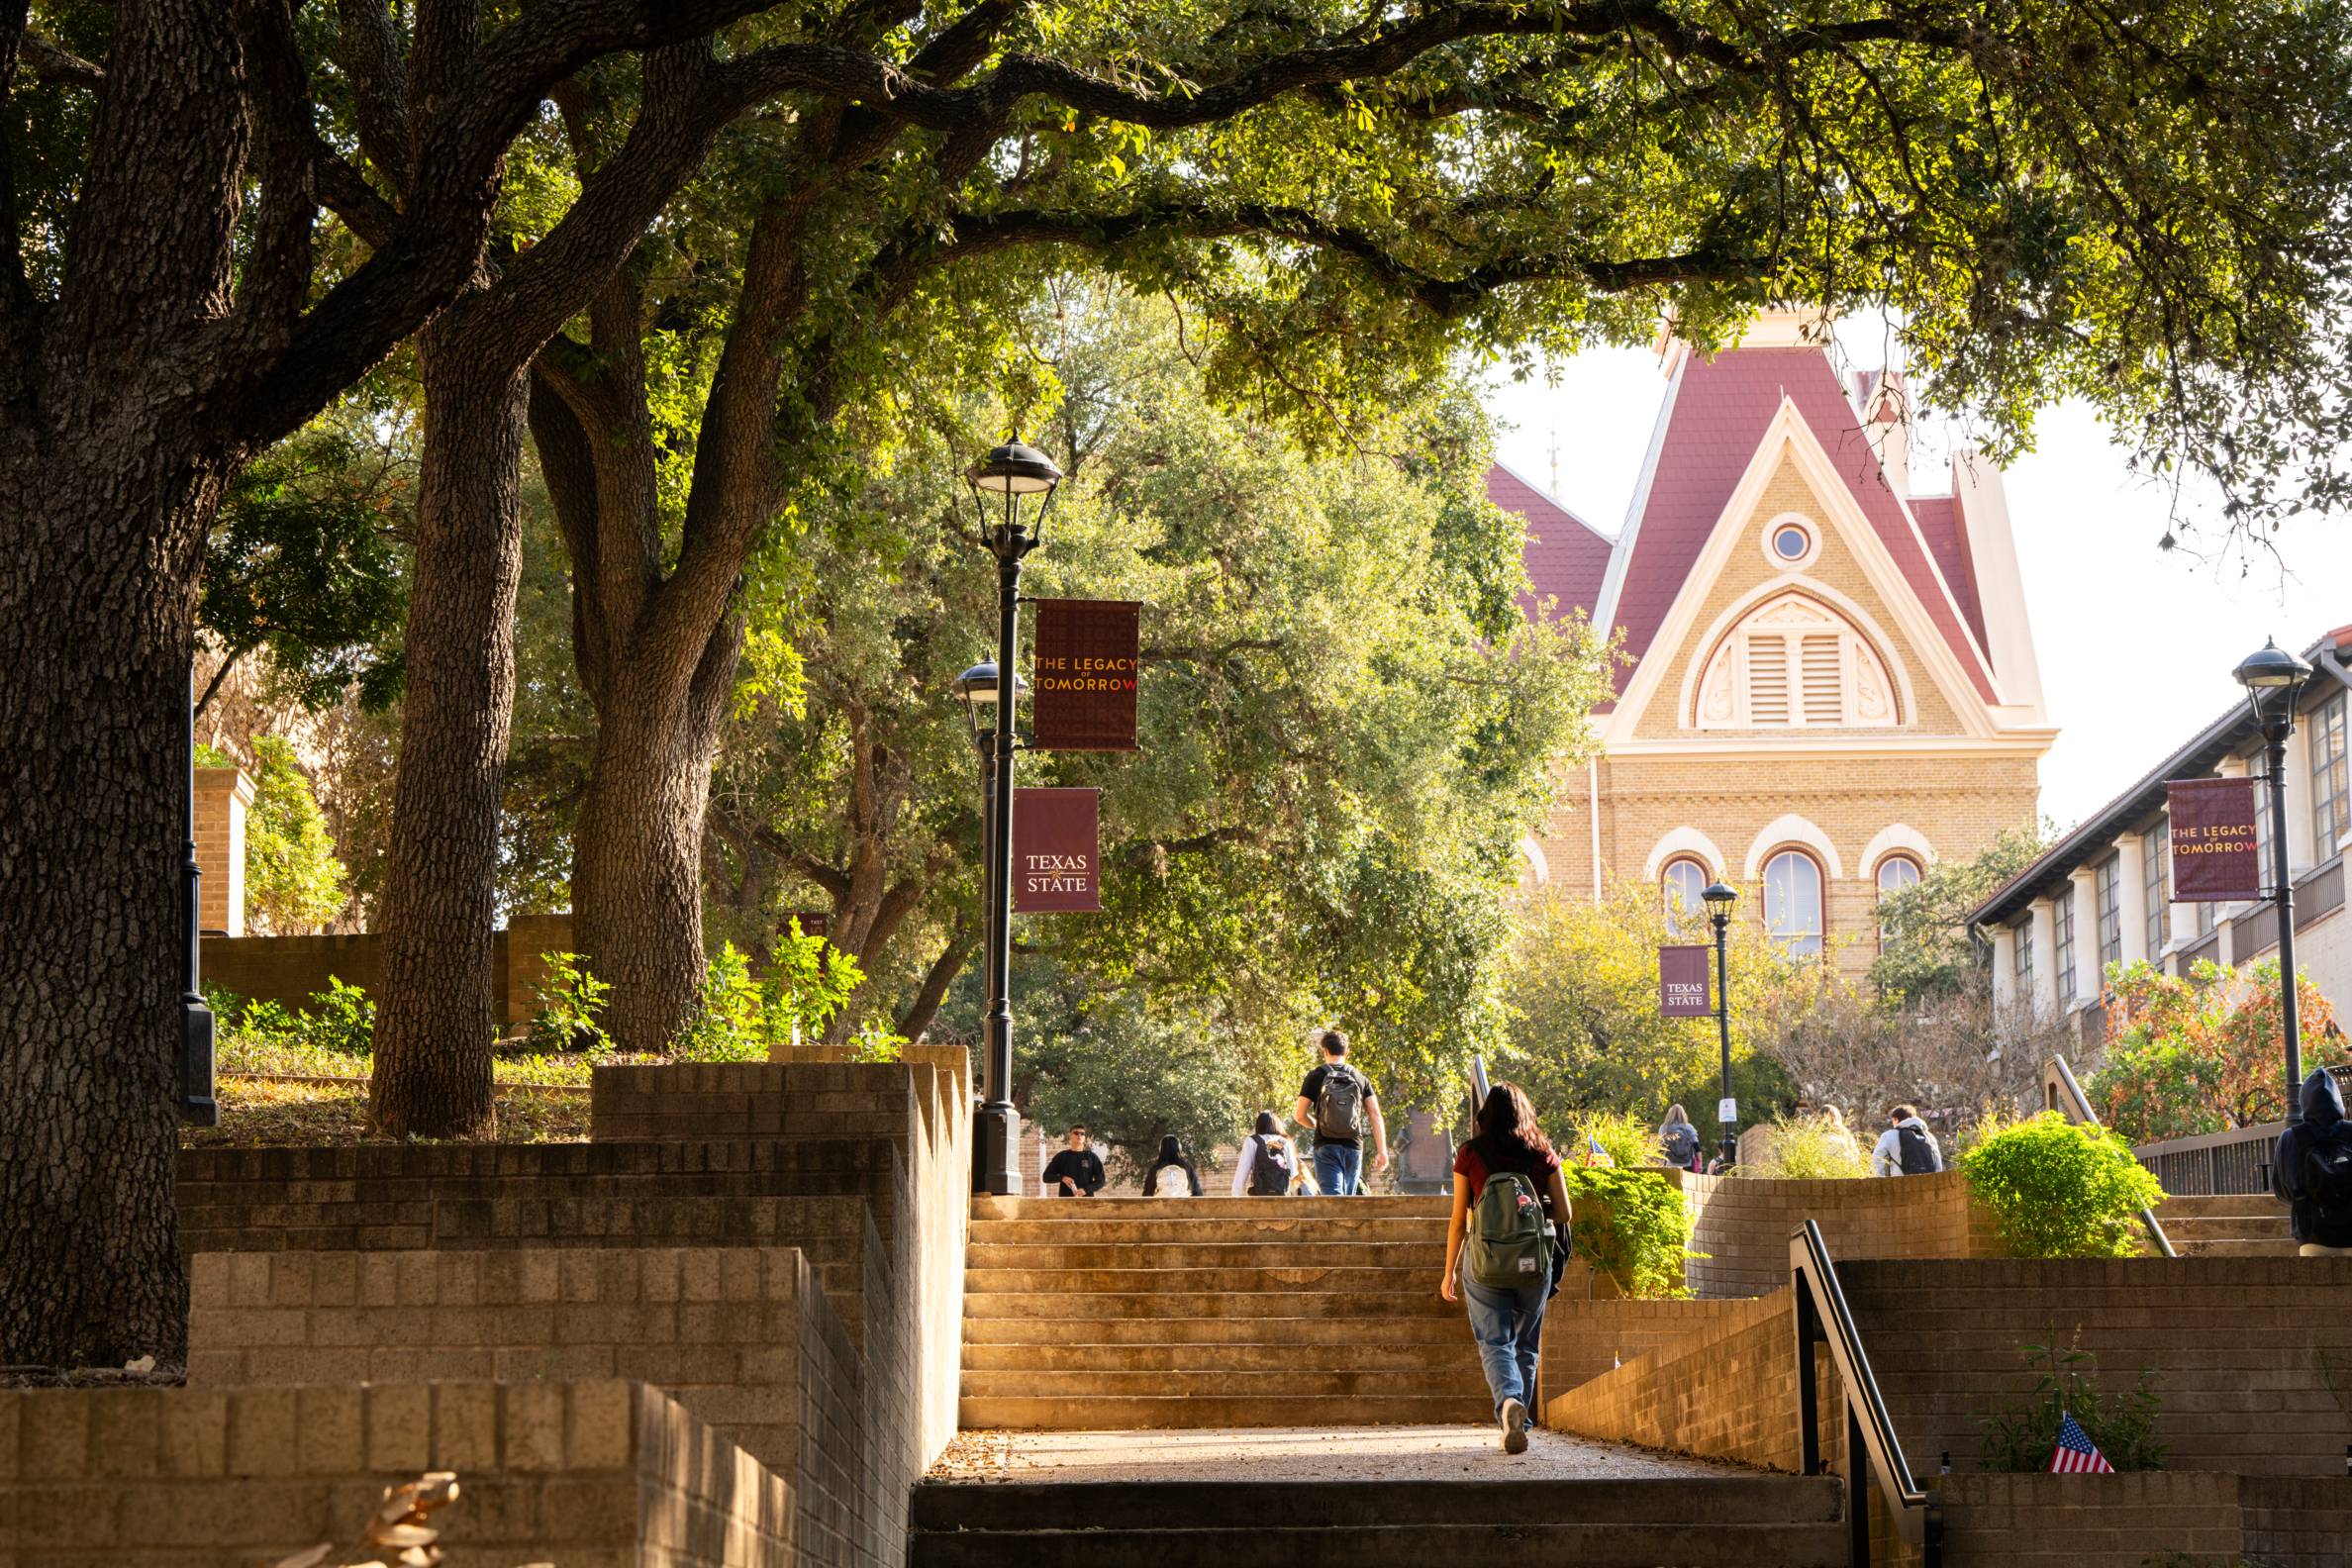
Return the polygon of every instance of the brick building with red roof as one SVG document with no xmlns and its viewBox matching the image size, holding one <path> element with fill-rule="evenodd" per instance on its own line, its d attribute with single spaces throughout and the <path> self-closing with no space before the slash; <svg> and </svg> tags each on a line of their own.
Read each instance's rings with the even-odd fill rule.
<svg viewBox="0 0 2352 1568">
<path fill-rule="evenodd" d="M 1566 775 L 1546 832 L 1525 843 L 1528 882 L 1595 899 L 1627 880 L 1658 887 L 1671 908 L 1717 878 L 1742 889 L 1739 918 L 1763 923 L 1794 951 L 1833 950 L 1849 973 L 1865 969 L 1876 950 L 1875 903 L 1939 859 L 1972 857 L 2004 829 L 2034 820 L 2040 759 L 2052 743 L 2000 471 L 1974 452 L 1953 456 L 1946 494 L 1911 493 L 1910 400 L 1898 374 L 1841 375 L 1817 316 L 1776 311 L 1762 316 L 1736 347 L 1706 357 L 1670 336 L 1660 342 L 1666 393 L 1623 529 L 1610 537 L 1502 466 L 1489 473 L 1489 496 L 1527 521 L 1528 613 L 1579 614 L 1619 637 L 1625 661 L 1596 723 L 1600 755 Z"/>
</svg>

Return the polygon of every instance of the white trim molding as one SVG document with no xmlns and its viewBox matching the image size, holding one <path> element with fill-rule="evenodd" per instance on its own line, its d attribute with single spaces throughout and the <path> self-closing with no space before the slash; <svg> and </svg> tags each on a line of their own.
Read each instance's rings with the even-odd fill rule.
<svg viewBox="0 0 2352 1568">
<path fill-rule="evenodd" d="M 1516 846 L 1525 864 L 1525 874 L 1533 887 L 1547 886 L 1551 878 L 1547 860 L 1539 841 L 1530 833 L 1519 838 Z"/>
<path fill-rule="evenodd" d="M 1778 817 L 1764 828 L 1749 844 L 1744 861 L 1743 879 L 1751 882 L 1760 877 L 1766 857 L 1777 848 L 1794 845 L 1809 849 L 1820 861 L 1828 878 L 1843 880 L 1846 875 L 1841 860 L 1827 834 L 1809 820 L 1794 812 Z"/>
<path fill-rule="evenodd" d="M 1881 830 L 1869 842 L 1863 852 L 1861 863 L 1867 872 L 1874 875 L 1879 864 L 1888 854 L 1899 851 L 1907 852 L 1917 858 L 1923 870 L 1936 864 L 1937 856 L 1924 834 L 1905 824 L 1893 824 Z"/>
<path fill-rule="evenodd" d="M 1683 825 L 1673 830 L 1661 837 L 1649 853 L 1644 872 L 1645 880 L 1653 884 L 1657 883 L 1666 864 L 1674 858 L 1685 856 L 1696 858 L 1706 865 L 1715 880 L 1724 880 L 1727 874 L 1728 861 L 1715 841 L 1700 830 Z"/>
</svg>

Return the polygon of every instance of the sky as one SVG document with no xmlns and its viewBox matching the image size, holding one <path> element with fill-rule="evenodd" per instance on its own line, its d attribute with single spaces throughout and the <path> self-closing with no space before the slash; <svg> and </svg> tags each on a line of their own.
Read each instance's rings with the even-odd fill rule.
<svg viewBox="0 0 2352 1568">
<path fill-rule="evenodd" d="M 2168 495 L 2126 473 L 2125 453 L 2086 405 L 2068 404 L 2044 412 L 2036 424 L 2035 447 L 2006 471 L 2007 490 L 2047 705 L 2060 735 L 2041 766 L 2041 810 L 2063 830 L 2104 805 L 2242 695 L 2230 670 L 2269 636 L 2299 651 L 2324 631 L 2352 623 L 2352 524 L 2314 520 L 2289 525 L 2276 555 L 2194 551 L 2217 544 L 2221 531 L 2211 523 L 2170 553 L 2158 548 L 2169 511 Z M 1620 531 L 1666 384 L 1648 350 L 1597 350 L 1555 364 L 1553 381 L 1490 384 L 1484 402 L 1498 422 L 1498 457 L 1539 489 L 1554 489 L 1552 450 L 1557 447 L 1557 500 L 1613 537 Z M 1924 494 L 1948 490 L 1943 441 L 1930 435 L 1914 442 L 1914 488 Z M 1883 339 L 1875 326 L 1866 333 L 1840 328 L 1841 343 L 1854 368 L 1878 366 Z"/>
</svg>

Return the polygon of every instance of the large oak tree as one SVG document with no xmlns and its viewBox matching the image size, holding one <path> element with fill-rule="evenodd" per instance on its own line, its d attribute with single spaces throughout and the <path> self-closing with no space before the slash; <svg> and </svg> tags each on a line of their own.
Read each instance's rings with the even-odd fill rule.
<svg viewBox="0 0 2352 1568">
<path fill-rule="evenodd" d="M 742 631 L 735 589 L 775 524 L 844 478 L 843 412 L 894 395 L 910 364 L 980 322 L 1009 320 L 1048 265 L 1090 263 L 1178 294 L 1216 323 L 1215 385 L 1316 427 L 1449 352 L 1646 339 L 1663 306 L 1704 343 L 1769 297 L 1890 305 L 1932 397 L 1973 414 L 1996 449 L 2026 440 L 2033 406 L 2067 394 L 2091 398 L 2161 471 L 2217 477 L 2240 525 L 2265 529 L 2296 504 L 2341 500 L 2347 115 L 2345 19 L 2334 6 L 2086 5 L 2045 0 L 1696 0 L 1369 8 L 1351 4 L 979 4 L 847 17 L 839 68 L 866 81 L 855 104 L 817 101 L 763 123 L 717 194 L 734 221 L 678 234 L 679 272 L 632 271 L 539 356 L 530 414 L 574 568 L 578 664 L 600 725 L 574 850 L 578 940 L 614 990 L 614 1030 L 633 1047 L 659 1047 L 691 1007 L 702 961 L 696 878 L 712 755 Z"/>
</svg>

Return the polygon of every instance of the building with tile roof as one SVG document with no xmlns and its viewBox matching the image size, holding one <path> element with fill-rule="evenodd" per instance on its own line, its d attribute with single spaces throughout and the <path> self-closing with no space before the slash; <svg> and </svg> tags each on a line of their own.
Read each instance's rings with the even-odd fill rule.
<svg viewBox="0 0 2352 1568">
<path fill-rule="evenodd" d="M 1546 832 L 1526 842 L 1527 881 L 1593 898 L 1629 879 L 1658 887 L 1671 908 L 1718 878 L 1742 889 L 1739 918 L 1761 922 L 1795 951 L 1831 950 L 1855 974 L 1876 954 L 1876 901 L 1941 858 L 1973 856 L 2003 830 L 2034 820 L 2040 760 L 2052 742 L 2000 471 L 1974 452 L 1954 455 L 1945 494 L 1913 493 L 1909 395 L 1899 374 L 1841 375 L 1818 317 L 1792 311 L 1765 313 L 1734 347 L 1708 357 L 1668 335 L 1660 340 L 1665 395 L 1623 528 L 1608 536 L 1502 466 L 1489 473 L 1489 496 L 1525 520 L 1530 614 L 1581 614 L 1619 637 L 1625 660 L 1596 722 L 1601 754 L 1566 777 Z"/>
</svg>

